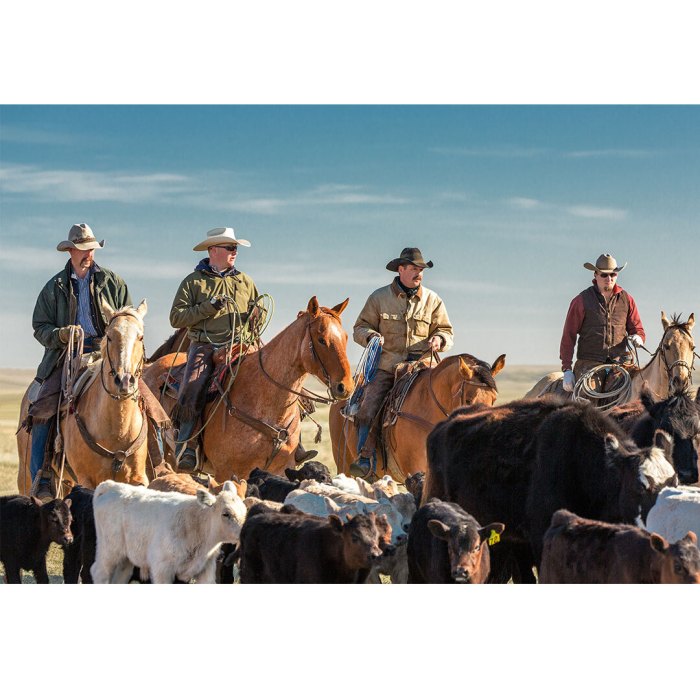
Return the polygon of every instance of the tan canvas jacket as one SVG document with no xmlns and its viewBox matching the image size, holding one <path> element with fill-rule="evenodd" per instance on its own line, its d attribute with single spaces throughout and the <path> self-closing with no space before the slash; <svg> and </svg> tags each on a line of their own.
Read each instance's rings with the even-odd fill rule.
<svg viewBox="0 0 700 700">
<path fill-rule="evenodd" d="M 175 296 L 170 313 L 170 323 L 175 328 L 188 327 L 188 337 L 197 342 L 208 342 L 219 345 L 229 342 L 232 338 L 231 322 L 234 317 L 230 314 L 227 306 L 218 312 L 212 305 L 210 300 L 212 296 L 225 295 L 234 299 L 241 314 L 241 321 L 245 322 L 258 292 L 252 279 L 247 275 L 239 271 L 234 275 L 221 277 L 201 269 L 197 269 L 183 280 Z M 239 329 L 235 328 L 232 335 L 237 335 Z"/>
<path fill-rule="evenodd" d="M 353 337 L 356 343 L 366 346 L 373 333 L 379 333 L 385 338 L 380 361 L 379 368 L 388 371 L 393 371 L 397 364 L 406 360 L 409 353 L 421 353 L 428 350 L 428 340 L 434 336 L 439 336 L 442 340 L 441 352 L 449 350 L 453 344 L 453 330 L 443 302 L 437 294 L 424 286 L 409 300 L 395 279 L 391 284 L 374 291 L 367 300 L 354 326 Z"/>
</svg>

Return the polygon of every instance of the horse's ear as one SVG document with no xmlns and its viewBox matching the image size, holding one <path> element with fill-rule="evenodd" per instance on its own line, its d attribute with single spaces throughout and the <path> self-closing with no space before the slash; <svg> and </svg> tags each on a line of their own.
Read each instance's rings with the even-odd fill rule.
<svg viewBox="0 0 700 700">
<path fill-rule="evenodd" d="M 459 360 L 459 370 L 460 374 L 464 379 L 471 380 L 474 376 L 474 372 L 472 368 L 466 363 L 464 359 L 460 355 Z"/>
<path fill-rule="evenodd" d="M 691 331 L 694 325 L 694 313 L 691 313 L 686 324 L 688 331 Z"/>
<path fill-rule="evenodd" d="M 335 312 L 340 316 L 347 306 L 349 302 L 349 298 L 345 298 L 347 299 L 334 307 L 333 306 L 331 310 Z"/>
<path fill-rule="evenodd" d="M 115 311 L 107 301 L 103 298 L 101 298 L 101 308 L 107 322 L 108 324 L 114 315 Z"/>
<path fill-rule="evenodd" d="M 661 314 L 661 319 L 664 330 L 666 330 L 669 326 L 671 322 L 669 320 L 666 316 L 664 311 L 662 309 Z"/>
<path fill-rule="evenodd" d="M 493 377 L 500 372 L 504 368 L 506 355 L 502 353 L 496 360 L 493 364 L 491 368 L 491 373 Z"/>
<path fill-rule="evenodd" d="M 312 317 L 315 317 L 319 315 L 319 304 L 316 296 L 313 296 L 310 300 L 308 305 L 307 310 Z"/>
<path fill-rule="evenodd" d="M 143 320 L 143 319 L 147 312 L 148 308 L 147 304 L 146 299 L 143 299 L 139 305 L 135 310 L 136 314 Z"/>
</svg>

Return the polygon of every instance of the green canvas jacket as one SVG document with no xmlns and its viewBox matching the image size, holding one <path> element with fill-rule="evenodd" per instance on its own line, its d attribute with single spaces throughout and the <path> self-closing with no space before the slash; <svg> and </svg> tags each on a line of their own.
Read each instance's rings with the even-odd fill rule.
<svg viewBox="0 0 700 700">
<path fill-rule="evenodd" d="M 392 372 L 399 363 L 405 361 L 409 353 L 421 353 L 428 350 L 428 340 L 434 336 L 440 337 L 443 341 L 441 350 L 446 351 L 453 346 L 453 330 L 443 302 L 435 292 L 423 286 L 419 290 L 414 296 L 408 299 L 406 294 L 394 280 L 391 284 L 374 291 L 369 297 L 354 326 L 353 337 L 358 344 L 366 346 L 371 336 L 379 332 L 385 339 L 378 368 Z"/>
<path fill-rule="evenodd" d="M 70 279 L 72 269 L 70 259 L 64 269 L 48 281 L 40 293 L 34 309 L 32 321 L 34 336 L 45 348 L 44 355 L 37 371 L 37 379 L 42 382 L 51 374 L 58 364 L 67 346 L 59 340 L 58 334 L 61 327 L 76 324 L 77 300 Z M 101 300 L 105 300 L 112 308 L 117 309 L 132 303 L 127 286 L 123 279 L 107 268 L 96 266 L 91 273 L 90 288 L 92 314 L 99 335 L 103 336 L 107 322 L 101 307 Z"/>
<path fill-rule="evenodd" d="M 171 325 L 175 328 L 188 327 L 188 337 L 195 342 L 206 342 L 218 345 L 230 342 L 239 332 L 239 328 L 231 328 L 235 317 L 228 304 L 217 312 L 210 300 L 213 296 L 226 296 L 234 299 L 241 316 L 241 322 L 245 323 L 255 300 L 259 295 L 257 288 L 249 276 L 240 271 L 222 276 L 210 270 L 206 264 L 200 263 L 195 270 L 182 281 L 175 295 L 169 316 Z"/>
</svg>

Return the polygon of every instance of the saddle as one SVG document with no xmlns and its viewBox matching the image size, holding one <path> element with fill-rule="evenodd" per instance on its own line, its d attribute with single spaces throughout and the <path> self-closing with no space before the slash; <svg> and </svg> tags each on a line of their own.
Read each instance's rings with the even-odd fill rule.
<svg viewBox="0 0 700 700">
<path fill-rule="evenodd" d="M 383 409 L 379 412 L 382 416 L 381 423 L 382 428 L 389 427 L 395 423 L 401 413 L 402 406 L 414 382 L 421 372 L 429 368 L 429 363 L 425 361 L 417 362 L 403 362 L 398 365 L 395 370 L 395 380 L 394 384 L 386 398 Z"/>
<path fill-rule="evenodd" d="M 226 375 L 230 368 L 238 362 L 240 358 L 258 349 L 257 345 L 247 345 L 239 343 L 232 346 L 230 350 L 225 346 L 216 350 L 213 356 L 214 369 L 206 387 L 206 393 L 205 406 L 223 393 Z M 186 367 L 186 362 L 165 372 L 159 377 L 159 385 L 166 395 L 176 399 L 181 385 Z"/>
</svg>

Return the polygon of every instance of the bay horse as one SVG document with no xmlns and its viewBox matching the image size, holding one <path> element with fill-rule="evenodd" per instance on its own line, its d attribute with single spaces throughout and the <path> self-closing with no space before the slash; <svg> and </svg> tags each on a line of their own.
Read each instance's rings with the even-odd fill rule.
<svg viewBox="0 0 700 700">
<path fill-rule="evenodd" d="M 320 307 L 315 295 L 293 322 L 259 350 L 250 351 L 241 360 L 234 382 L 223 400 L 216 400 L 207 406 L 203 418 L 202 446 L 205 455 L 201 467 L 220 483 L 232 477 L 246 478 L 254 467 L 263 467 L 276 475 L 295 464 L 293 455 L 299 442 L 301 430 L 298 402 L 304 383 L 310 375 L 314 375 L 327 387 L 334 399 L 346 398 L 353 389 L 353 381 L 347 354 L 347 334 L 341 324 L 340 316 L 347 306 L 349 299 L 332 308 Z M 163 378 L 170 368 L 185 364 L 188 355 L 182 352 L 163 356 L 145 370 L 144 379 L 155 395 L 160 397 Z M 160 401 L 169 414 L 177 401 L 166 394 Z"/>
<path fill-rule="evenodd" d="M 101 482 L 108 479 L 136 485 L 148 485 L 146 467 L 148 446 L 146 437 L 147 420 L 139 399 L 138 384 L 145 358 L 143 341 L 144 329 L 143 319 L 147 312 L 147 305 L 144 299 L 137 308 L 128 306 L 115 310 L 103 300 L 102 307 L 107 324 L 100 348 L 101 356 L 99 375 L 83 392 L 73 410 L 69 410 L 61 419 L 61 430 L 66 461 L 70 468 L 64 471 L 62 485 L 69 491 L 75 481 L 70 473 L 70 469 L 81 485 L 93 489 Z M 19 459 L 18 488 L 20 493 L 27 495 L 31 487 L 29 468 L 31 452 L 31 438 L 25 430 L 19 430 L 17 436 Z M 21 405 L 20 426 L 25 418 L 29 403 L 26 392 Z"/>
<path fill-rule="evenodd" d="M 694 324 L 694 313 L 690 314 L 688 319 L 684 324 L 675 314 L 670 321 L 662 310 L 661 319 L 663 330 L 662 338 L 656 350 L 645 367 L 628 369 L 631 380 L 631 394 L 629 402 L 641 398 L 643 388 L 646 383 L 655 401 L 661 401 L 676 393 L 689 387 L 692 380 L 692 372 L 694 368 L 695 347 L 692 331 Z M 552 372 L 541 378 L 530 391 L 525 394 L 524 398 L 535 398 L 548 394 L 556 394 L 570 399 L 572 394 L 564 391 L 562 385 L 563 372 Z"/>
<path fill-rule="evenodd" d="M 381 448 L 377 450 L 377 472 L 383 469 L 399 482 L 405 481 L 406 477 L 417 472 L 427 472 L 426 439 L 432 428 L 457 408 L 477 403 L 492 407 L 497 397 L 497 389 L 494 377 L 505 367 L 505 355 L 500 355 L 492 365 L 467 354 L 462 354 L 445 358 L 436 365 L 419 372 L 406 397 L 396 421 L 382 430 L 388 464 L 385 466 Z M 354 422 L 347 419 L 341 414 L 344 402 L 330 406 L 329 425 L 334 459 L 339 473 L 349 474 L 349 466 L 357 457 L 357 431 Z"/>
</svg>

